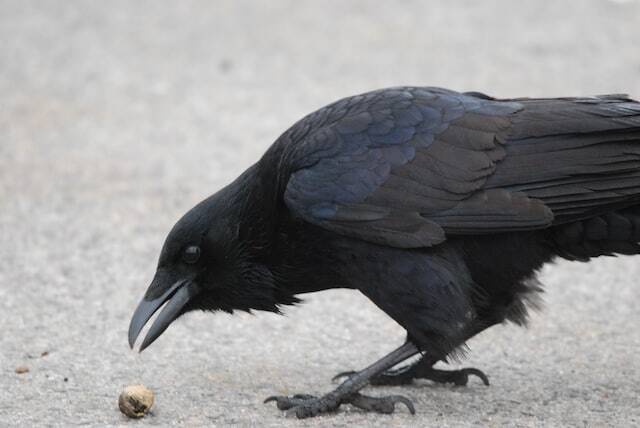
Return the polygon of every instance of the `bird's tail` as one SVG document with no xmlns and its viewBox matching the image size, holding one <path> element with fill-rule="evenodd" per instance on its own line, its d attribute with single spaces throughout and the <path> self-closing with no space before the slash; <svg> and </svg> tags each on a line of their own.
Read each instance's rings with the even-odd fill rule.
<svg viewBox="0 0 640 428">
<path fill-rule="evenodd" d="M 585 261 L 593 257 L 620 254 L 629 255 L 640 254 L 640 204 L 631 207 L 552 228 L 559 255 L 567 259 Z"/>
</svg>

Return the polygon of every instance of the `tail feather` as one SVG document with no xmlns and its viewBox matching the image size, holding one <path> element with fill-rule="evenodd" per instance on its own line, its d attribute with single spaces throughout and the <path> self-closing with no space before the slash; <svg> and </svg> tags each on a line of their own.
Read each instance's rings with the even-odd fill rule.
<svg viewBox="0 0 640 428">
<path fill-rule="evenodd" d="M 640 205 L 575 222 L 555 227 L 553 231 L 559 254 L 566 259 L 585 261 L 590 258 L 605 255 L 613 255 L 617 254 L 628 255 L 640 254 Z"/>
</svg>

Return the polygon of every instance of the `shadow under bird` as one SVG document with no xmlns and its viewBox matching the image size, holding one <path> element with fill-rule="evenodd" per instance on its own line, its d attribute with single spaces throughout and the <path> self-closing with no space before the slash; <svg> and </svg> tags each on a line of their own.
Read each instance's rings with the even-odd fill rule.
<svg viewBox="0 0 640 428">
<path fill-rule="evenodd" d="M 281 135 L 260 159 L 237 179 L 187 212 L 171 230 L 161 251 L 155 277 L 134 314 L 128 332 L 132 348 L 144 325 L 164 305 L 139 347 L 144 350 L 179 316 L 193 310 L 258 310 L 278 312 L 283 305 L 297 304 L 299 294 L 333 288 L 358 289 L 408 332 L 403 345 L 363 370 L 338 374 L 346 380 L 326 395 L 275 396 L 266 399 L 301 418 L 334 411 L 344 403 L 375 412 L 391 413 L 399 402 L 414 412 L 413 404 L 403 396 L 373 397 L 359 393 L 367 385 L 403 385 L 419 378 L 464 385 L 472 374 L 489 384 L 485 374 L 474 368 L 447 371 L 433 368 L 481 331 L 507 320 L 522 325 L 540 289 L 534 279 L 539 268 L 556 257 L 581 261 L 607 254 L 640 254 L 640 103 L 623 95 L 546 99 L 496 99 L 477 92 L 461 93 L 431 87 L 402 87 L 379 90 L 343 99 L 306 116 Z M 418 359 L 397 370 L 392 367 L 418 354 Z"/>
</svg>

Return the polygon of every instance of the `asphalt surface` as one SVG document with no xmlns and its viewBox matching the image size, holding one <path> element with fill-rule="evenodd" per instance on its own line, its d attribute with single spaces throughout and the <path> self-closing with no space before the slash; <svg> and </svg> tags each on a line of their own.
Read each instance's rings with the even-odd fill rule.
<svg viewBox="0 0 640 428">
<path fill-rule="evenodd" d="M 483 91 L 498 96 L 561 96 L 627 92 L 640 98 L 640 2 L 603 0 L 542 2 L 538 1 L 387 2 L 157 2 L 1 1 L 0 11 L 0 426 L 371 426 L 640 426 L 640 258 L 605 258 L 586 264 L 562 262 L 544 269 L 540 279 L 546 286 L 545 311 L 532 317 L 530 329 L 500 325 L 472 340 L 466 364 L 484 369 L 493 383 L 488 389 L 475 379 L 464 389 L 423 382 L 411 387 L 366 390 L 369 394 L 403 393 L 415 401 L 417 414 L 411 417 L 404 408 L 389 416 L 369 414 L 347 408 L 334 415 L 301 422 L 287 418 L 261 400 L 270 394 L 323 393 L 336 386 L 329 381 L 337 371 L 363 367 L 402 342 L 403 331 L 356 291 L 331 291 L 308 296 L 304 305 L 287 311 L 287 316 L 188 314 L 141 355 L 128 350 L 126 330 L 133 310 L 151 278 L 159 249 L 169 228 L 183 212 L 242 172 L 297 118 L 340 97 L 381 87 L 410 84 Z M 156 392 L 154 412 L 139 422 L 130 421 L 117 410 L 117 398 L 122 386 L 142 382 Z M 28 366 L 28 373 L 16 374 L 17 366 Z"/>
</svg>

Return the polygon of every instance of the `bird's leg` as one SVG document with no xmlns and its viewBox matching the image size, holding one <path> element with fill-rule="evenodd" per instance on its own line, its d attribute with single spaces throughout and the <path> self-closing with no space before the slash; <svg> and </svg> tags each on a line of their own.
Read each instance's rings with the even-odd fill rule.
<svg viewBox="0 0 640 428">
<path fill-rule="evenodd" d="M 392 370 L 388 370 L 375 376 L 370 379 L 370 384 L 376 386 L 395 386 L 412 384 L 415 379 L 426 379 L 438 383 L 451 383 L 457 386 L 464 386 L 468 383 L 469 375 L 477 376 L 487 387 L 489 383 L 488 377 L 481 370 L 474 368 L 464 368 L 456 370 L 443 370 L 432 368 L 439 360 L 446 361 L 444 357 L 439 358 L 424 353 L 419 360 L 411 364 Z M 467 340 L 495 323 L 474 324 L 465 336 Z M 345 371 L 334 376 L 333 380 L 354 375 L 357 371 Z M 407 341 L 411 340 L 408 336 Z"/>
<path fill-rule="evenodd" d="M 370 384 L 376 386 L 395 386 L 412 384 L 415 379 L 426 379 L 438 383 L 451 383 L 457 386 L 464 386 L 468 383 L 469 375 L 477 376 L 485 385 L 489 385 L 488 377 L 480 370 L 475 368 L 465 368 L 454 370 L 442 370 L 433 368 L 433 365 L 439 360 L 424 355 L 421 359 L 409 365 L 392 370 L 388 370 L 370 379 Z M 342 372 L 335 376 L 333 380 L 347 376 L 352 376 L 355 372 Z"/>
<path fill-rule="evenodd" d="M 286 396 L 272 396 L 266 399 L 265 402 L 276 401 L 278 409 L 285 410 L 299 418 L 310 417 L 337 410 L 343 404 L 350 404 L 361 409 L 383 413 L 393 413 L 396 403 L 402 403 L 406 405 L 411 413 L 416 413 L 413 404 L 404 396 L 372 397 L 360 394 L 359 391 L 367 385 L 372 377 L 378 376 L 386 370 L 420 352 L 412 342 L 405 342 L 403 345 L 381 359 L 364 369 L 355 373 L 347 379 L 333 391 L 321 397 L 317 397 L 304 394 L 298 394 L 290 397 Z"/>
</svg>

